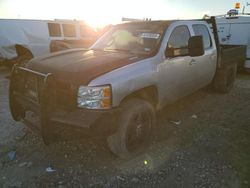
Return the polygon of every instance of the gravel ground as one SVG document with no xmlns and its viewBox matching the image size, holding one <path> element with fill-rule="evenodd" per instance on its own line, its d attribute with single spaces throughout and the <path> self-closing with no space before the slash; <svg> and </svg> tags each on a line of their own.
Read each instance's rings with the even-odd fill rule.
<svg viewBox="0 0 250 188">
<path fill-rule="evenodd" d="M 0 68 L 0 126 L 0 146 L 4 144 L 7 144 L 13 141 L 13 139 L 17 138 L 23 135 L 24 133 L 22 124 L 18 123 L 17 123 L 11 118 L 9 113 L 8 98 L 8 79 L 4 78 L 9 74 L 9 70 L 7 69 L 1 68 L 1 65 Z"/>
<path fill-rule="evenodd" d="M 216 93 L 207 89 L 203 89 L 167 107 L 158 114 L 158 127 L 155 133 L 149 149 L 131 159 L 123 160 L 116 158 L 108 149 L 103 138 L 90 138 L 78 133 L 64 141 L 48 146 L 44 145 L 39 135 L 29 132 L 22 124 L 14 122 L 9 114 L 7 93 L 8 89 L 8 81 L 5 77 L 9 71 L 0 67 L 0 183 L 0 187 L 127 187 L 207 187 L 216 188 L 230 187 L 234 188 L 241 187 L 250 188 L 250 75 L 239 75 L 234 88 L 229 94 L 224 95 Z M 8 156 L 12 150 L 16 154 L 12 161 Z M 182 121 L 179 125 L 170 122 L 170 120 Z"/>
</svg>

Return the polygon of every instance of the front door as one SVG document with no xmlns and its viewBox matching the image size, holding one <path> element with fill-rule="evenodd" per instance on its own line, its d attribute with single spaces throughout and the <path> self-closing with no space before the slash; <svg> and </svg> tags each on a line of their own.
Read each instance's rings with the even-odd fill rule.
<svg viewBox="0 0 250 188">
<path fill-rule="evenodd" d="M 159 89 L 159 93 L 161 101 L 164 104 L 176 101 L 177 99 L 190 93 L 193 88 L 192 85 L 192 66 L 190 66 L 191 58 L 188 54 L 188 41 L 191 35 L 188 26 L 184 25 L 180 25 L 175 28 L 170 36 L 166 47 L 165 58 L 163 62 L 158 65 L 159 77 L 159 82 L 160 84 Z"/>
</svg>

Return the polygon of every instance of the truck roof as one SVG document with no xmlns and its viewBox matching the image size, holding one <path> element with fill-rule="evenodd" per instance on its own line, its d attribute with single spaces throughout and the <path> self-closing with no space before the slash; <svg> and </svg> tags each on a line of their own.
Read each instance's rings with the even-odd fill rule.
<svg viewBox="0 0 250 188">
<path fill-rule="evenodd" d="M 172 23 L 176 21 L 177 20 L 157 20 L 153 21 L 136 21 L 128 22 L 120 24 L 115 25 L 118 27 L 121 26 L 128 26 L 139 25 L 137 24 L 142 25 L 150 25 L 154 24 L 152 25 L 164 26 L 168 26 Z"/>
<path fill-rule="evenodd" d="M 153 20 L 145 21 L 136 21 L 128 22 L 120 24 L 117 24 L 116 27 L 131 26 L 140 24 L 138 25 L 156 25 L 161 26 L 165 27 L 163 26 L 168 26 L 173 23 L 176 22 L 206 22 L 206 20 L 202 19 L 191 19 L 187 20 L 183 19 L 184 20 L 157 20 L 151 21 Z"/>
</svg>

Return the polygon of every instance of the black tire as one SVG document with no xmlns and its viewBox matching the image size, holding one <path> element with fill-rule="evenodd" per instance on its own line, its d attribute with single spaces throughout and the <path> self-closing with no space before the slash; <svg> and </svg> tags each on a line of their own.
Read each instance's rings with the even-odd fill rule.
<svg viewBox="0 0 250 188">
<path fill-rule="evenodd" d="M 213 82 L 214 88 L 215 90 L 222 93 L 228 93 L 232 88 L 233 87 L 236 76 L 237 70 L 237 64 L 233 64 L 233 65 L 228 66 L 222 69 L 218 70 L 215 76 L 214 83 Z"/>
<path fill-rule="evenodd" d="M 148 145 L 151 135 L 152 129 L 155 123 L 155 111 L 152 105 L 144 100 L 138 99 L 131 99 L 121 105 L 122 111 L 119 119 L 118 128 L 117 132 L 107 138 L 108 145 L 111 151 L 116 155 L 122 158 L 127 158 L 133 154 L 137 153 L 143 149 Z"/>
</svg>

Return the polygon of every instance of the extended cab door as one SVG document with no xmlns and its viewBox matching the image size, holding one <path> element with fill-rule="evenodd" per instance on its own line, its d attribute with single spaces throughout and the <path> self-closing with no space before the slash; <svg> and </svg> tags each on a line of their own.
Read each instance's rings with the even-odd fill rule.
<svg viewBox="0 0 250 188">
<path fill-rule="evenodd" d="M 214 76 L 216 68 L 217 57 L 216 53 L 217 55 L 215 44 L 213 40 L 212 41 L 211 33 L 208 28 L 207 25 L 200 23 L 196 24 L 192 24 L 192 28 L 195 36 L 201 36 L 203 37 L 204 51 L 204 55 L 196 57 L 192 57 L 192 59 L 190 65 L 192 67 L 193 83 L 197 84 L 195 85 L 196 89 L 198 89 L 205 86 L 211 82 Z"/>
<path fill-rule="evenodd" d="M 164 61 L 158 65 L 159 77 L 159 89 L 160 93 L 161 103 L 165 104 L 174 101 L 183 96 L 189 93 L 193 89 L 192 84 L 192 67 L 190 66 L 191 58 L 188 54 L 188 42 L 191 34 L 187 25 L 179 25 L 173 28 L 166 45 L 165 50 L 165 54 Z"/>
</svg>

